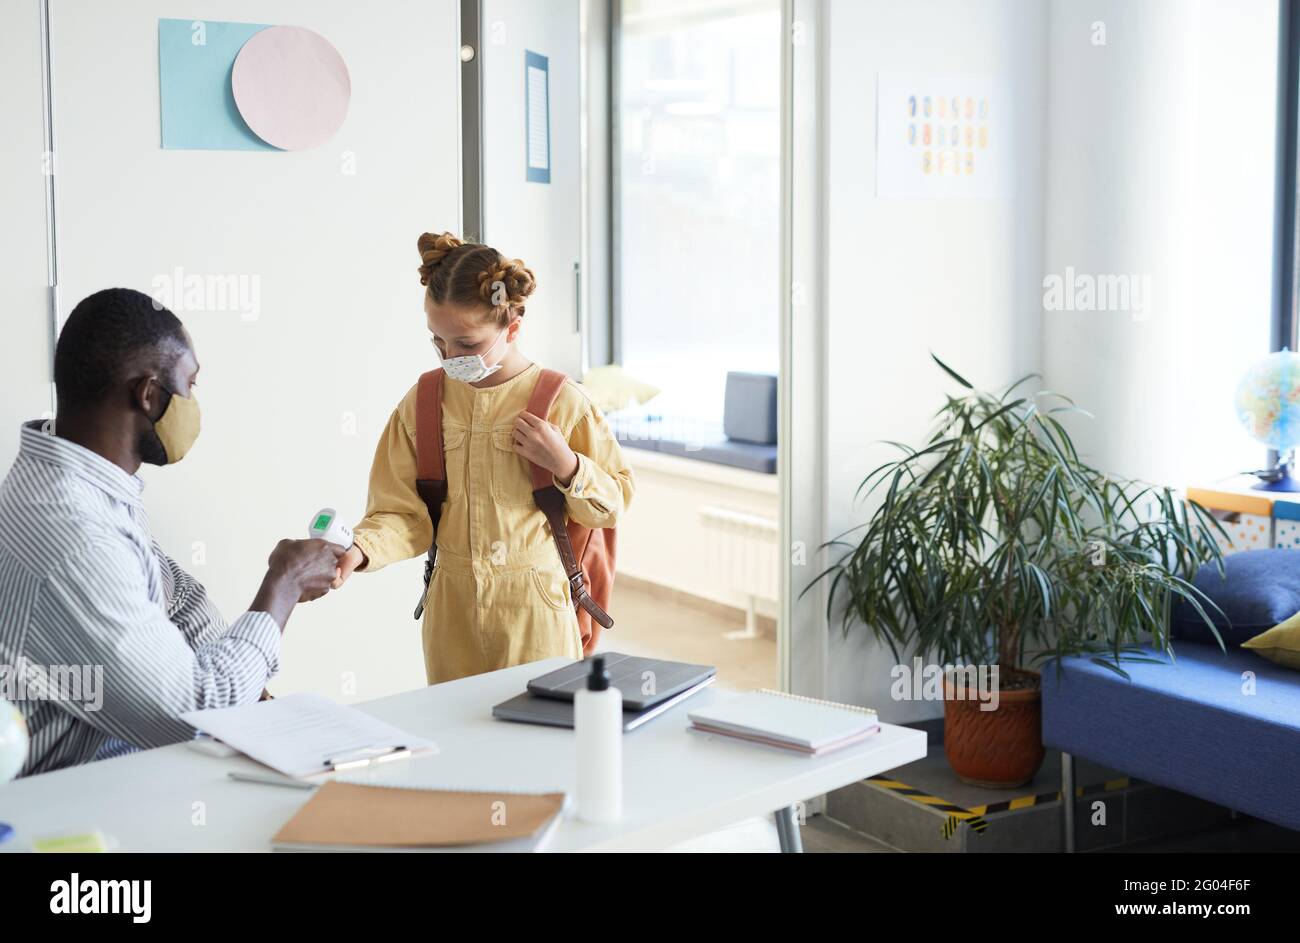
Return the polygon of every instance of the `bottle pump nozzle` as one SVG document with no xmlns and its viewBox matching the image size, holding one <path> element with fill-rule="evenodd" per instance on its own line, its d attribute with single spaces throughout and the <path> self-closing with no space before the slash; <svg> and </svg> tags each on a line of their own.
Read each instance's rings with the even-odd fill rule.
<svg viewBox="0 0 1300 943">
<path fill-rule="evenodd" d="M 592 666 L 587 681 L 587 689 L 594 691 L 603 691 L 608 689 L 610 685 L 610 676 L 605 667 L 605 659 L 603 655 L 598 655 L 591 658 Z"/>
</svg>

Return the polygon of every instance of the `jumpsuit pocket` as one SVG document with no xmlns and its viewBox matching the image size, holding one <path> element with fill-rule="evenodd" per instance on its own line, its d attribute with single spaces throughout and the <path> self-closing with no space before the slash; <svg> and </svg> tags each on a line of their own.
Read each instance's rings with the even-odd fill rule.
<svg viewBox="0 0 1300 943">
<path fill-rule="evenodd" d="M 532 506 L 534 502 L 532 491 L 531 466 L 524 458 L 515 452 L 513 440 L 513 425 L 492 429 L 492 486 L 494 502 L 503 507 L 517 507 Z"/>
<path fill-rule="evenodd" d="M 560 572 L 545 572 L 534 566 L 531 571 L 533 583 L 543 602 L 550 608 L 561 611 L 572 607 L 567 579 Z"/>
<path fill-rule="evenodd" d="M 424 594 L 421 598 L 421 602 L 425 607 L 427 617 L 430 599 L 434 592 L 438 577 L 441 571 L 436 562 L 430 574 L 428 582 L 425 586 Z M 422 619 L 422 622 L 427 621 L 427 619 Z"/>
<path fill-rule="evenodd" d="M 443 444 L 445 471 L 448 483 L 448 500 L 459 497 L 463 493 L 465 480 L 467 453 L 467 429 L 458 425 L 444 424 L 443 433 Z"/>
</svg>

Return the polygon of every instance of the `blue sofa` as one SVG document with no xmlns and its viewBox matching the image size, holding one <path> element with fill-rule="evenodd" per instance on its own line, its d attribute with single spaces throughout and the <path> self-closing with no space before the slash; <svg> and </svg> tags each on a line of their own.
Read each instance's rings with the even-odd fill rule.
<svg viewBox="0 0 1300 943">
<path fill-rule="evenodd" d="M 1074 756 L 1079 756 L 1125 773 L 1293 829 L 1300 829 L 1300 672 L 1280 667 L 1251 652 L 1230 647 L 1226 653 L 1213 644 L 1176 640 L 1174 660 L 1148 650 L 1159 664 L 1122 662 L 1129 680 L 1081 656 L 1046 665 L 1042 674 L 1044 744 L 1062 751 L 1063 792 L 1074 794 Z M 1065 850 L 1074 851 L 1074 802 L 1062 802 Z M 1254 672 L 1255 694 L 1244 694 L 1244 672 Z"/>
</svg>

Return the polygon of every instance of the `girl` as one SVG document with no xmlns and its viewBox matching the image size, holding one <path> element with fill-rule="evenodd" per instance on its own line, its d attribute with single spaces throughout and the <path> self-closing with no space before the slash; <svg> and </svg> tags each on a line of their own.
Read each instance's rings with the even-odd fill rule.
<svg viewBox="0 0 1300 943">
<path fill-rule="evenodd" d="M 584 646 L 565 574 L 545 517 L 534 502 L 529 462 L 547 469 L 564 495 L 567 516 L 590 528 L 614 527 L 633 494 L 633 476 L 601 413 L 579 385 L 565 383 L 544 422 L 524 410 L 541 371 L 517 347 L 527 300 L 536 286 L 531 270 L 485 245 L 463 243 L 449 233 L 423 234 L 418 240 L 426 317 L 433 345 L 442 359 L 471 357 L 469 370 L 449 370 L 443 380 L 442 427 L 448 493 L 438 525 L 436 562 L 426 595 L 422 634 L 427 677 L 431 684 L 555 656 L 582 658 Z M 433 524 L 416 488 L 416 386 L 412 388 L 393 412 L 377 448 L 371 472 L 366 516 L 354 529 L 354 544 L 340 560 L 339 586 L 356 570 L 373 571 L 429 550 Z"/>
</svg>

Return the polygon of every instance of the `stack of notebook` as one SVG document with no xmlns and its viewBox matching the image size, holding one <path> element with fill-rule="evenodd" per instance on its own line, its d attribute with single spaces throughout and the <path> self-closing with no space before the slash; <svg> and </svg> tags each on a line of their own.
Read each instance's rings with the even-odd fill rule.
<svg viewBox="0 0 1300 943">
<path fill-rule="evenodd" d="M 364 785 L 333 781 L 323 784 L 271 840 L 276 851 L 479 851 L 524 852 L 541 851 L 562 818 L 566 794 L 456 791 Z"/>
<path fill-rule="evenodd" d="M 772 690 L 758 690 L 688 714 L 693 729 L 703 733 L 716 734 L 780 748 L 812 756 L 819 756 L 858 743 L 879 732 L 880 726 L 877 714 L 871 709 L 806 698 Z"/>
</svg>

